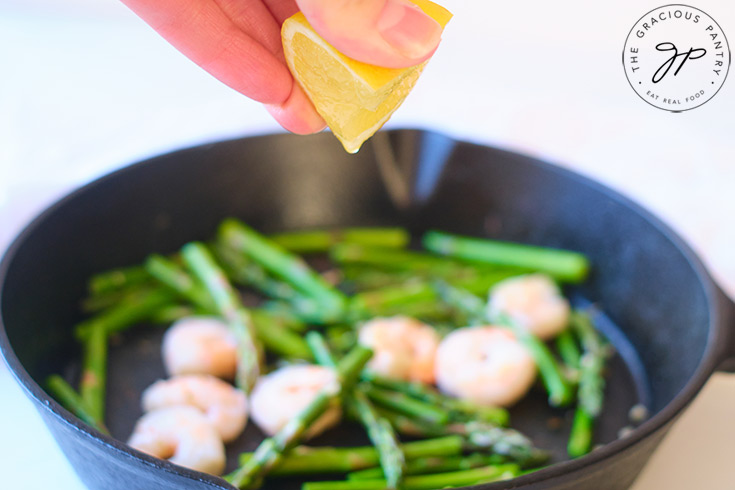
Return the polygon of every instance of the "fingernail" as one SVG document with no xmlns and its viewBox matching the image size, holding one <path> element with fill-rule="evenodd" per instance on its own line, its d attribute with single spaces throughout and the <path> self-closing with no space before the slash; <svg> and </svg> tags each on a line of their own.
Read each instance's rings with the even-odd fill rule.
<svg viewBox="0 0 735 490">
<path fill-rule="evenodd" d="M 427 15 L 417 6 L 404 0 L 387 0 L 376 25 L 383 38 L 399 53 L 408 58 L 421 58 L 432 52 L 437 46 L 441 38 L 442 28 L 437 22 Z"/>
</svg>

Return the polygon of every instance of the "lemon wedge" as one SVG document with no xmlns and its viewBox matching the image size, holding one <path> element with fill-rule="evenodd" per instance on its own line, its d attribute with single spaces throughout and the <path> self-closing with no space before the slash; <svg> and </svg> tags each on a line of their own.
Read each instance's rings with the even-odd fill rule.
<svg viewBox="0 0 735 490">
<path fill-rule="evenodd" d="M 299 12 L 284 21 L 281 33 L 285 56 L 290 71 L 309 97 L 318 112 L 349 153 L 356 153 L 364 142 L 385 124 L 413 88 L 427 62 L 412 67 L 396 69 L 376 66 L 357 61 L 342 54 L 315 32 L 303 14 Z M 428 0 L 410 0 L 444 28 L 453 15 L 442 7 Z"/>
</svg>

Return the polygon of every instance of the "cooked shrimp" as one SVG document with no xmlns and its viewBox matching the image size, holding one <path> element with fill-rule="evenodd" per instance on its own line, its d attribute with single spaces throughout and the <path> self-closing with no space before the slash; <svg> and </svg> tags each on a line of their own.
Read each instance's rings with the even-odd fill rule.
<svg viewBox="0 0 735 490">
<path fill-rule="evenodd" d="M 434 379 L 434 367 L 436 352 L 440 339 L 438 334 L 432 327 L 410 317 L 397 316 L 390 318 L 377 318 L 369 321 L 362 325 L 359 332 L 359 343 L 372 349 L 374 353 L 367 366 L 371 370 L 383 376 L 405 380 L 433 383 Z"/>
<path fill-rule="evenodd" d="M 232 379 L 236 373 L 237 357 L 236 353 L 237 345 L 236 338 L 223 322 L 215 318 L 209 317 L 187 317 L 177 321 L 169 328 L 163 338 L 162 349 L 164 364 L 169 375 L 190 374 L 208 374 L 227 379 Z"/>
<path fill-rule="evenodd" d="M 142 404 L 144 411 L 150 411 L 172 406 L 191 406 L 203 413 L 208 421 L 218 432 L 224 442 L 230 442 L 239 436 L 246 426 L 248 413 L 247 398 L 244 392 L 215 377 L 207 375 L 180 375 L 167 380 L 160 380 L 150 386 L 142 394 Z"/>
<path fill-rule="evenodd" d="M 542 339 L 553 338 L 567 327 L 569 321 L 570 309 L 569 303 L 561 294 L 553 280 L 544 274 L 530 274 L 504 280 L 497 284 L 490 292 L 488 307 L 489 318 L 495 318 L 501 314 L 507 315 L 521 326 Z"/>
<path fill-rule="evenodd" d="M 293 365 L 283 367 L 264 376 L 259 379 L 250 395 L 250 406 L 251 418 L 262 431 L 269 435 L 274 435 L 315 399 L 320 392 L 336 393 L 340 388 L 335 370 L 313 365 Z M 315 422 L 306 434 L 307 438 L 315 436 L 338 423 L 341 416 L 341 410 L 339 406 L 332 406 Z"/>
<path fill-rule="evenodd" d="M 536 366 L 532 357 L 525 347 L 519 343 L 512 332 L 498 327 L 483 326 L 459 328 L 444 338 L 438 348 L 436 362 L 436 378 L 438 387 L 445 393 L 483 405 L 502 406 L 510 405 L 525 395 L 532 385 L 536 374 Z"/>
<path fill-rule="evenodd" d="M 131 447 L 160 458 L 167 459 L 173 463 L 192 469 L 218 475 L 225 469 L 225 454 L 224 445 L 216 430 L 199 411 L 191 407 L 180 406 L 159 409 L 147 413 L 139 419 L 128 442 Z"/>
</svg>

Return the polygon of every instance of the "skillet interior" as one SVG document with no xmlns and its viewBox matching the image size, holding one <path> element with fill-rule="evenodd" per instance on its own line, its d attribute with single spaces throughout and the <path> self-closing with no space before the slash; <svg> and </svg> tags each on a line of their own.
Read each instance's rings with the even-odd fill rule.
<svg viewBox="0 0 735 490">
<path fill-rule="evenodd" d="M 222 218 L 235 215 L 263 231 L 343 225 L 403 225 L 416 232 L 431 228 L 583 251 L 590 256 L 595 268 L 591 281 L 574 293 L 601 305 L 633 348 L 616 341 L 628 364 L 618 359 L 612 365 L 606 410 L 598 432 L 600 442 L 610 442 L 627 422 L 627 409 L 638 400 L 645 401 L 653 414 L 670 402 L 694 373 L 705 352 L 709 321 L 706 296 L 695 270 L 674 243 L 636 211 L 599 186 L 558 169 L 515 154 L 454 141 L 438 134 L 401 130 L 390 134 L 396 159 L 412 187 L 410 208 L 397 210 L 384 188 L 369 145 L 356 156 L 346 155 L 329 134 L 310 137 L 276 136 L 224 142 L 165 155 L 109 176 L 69 197 L 37 223 L 11 257 L 2 293 L 2 318 L 11 344 L 22 365 L 39 385 L 49 373 L 62 372 L 72 379 L 76 375 L 79 352 L 70 331 L 80 318 L 77 308 L 87 278 L 96 271 L 119 265 L 138 263 L 150 252 L 171 252 L 188 240 L 210 238 Z M 125 441 L 138 414 L 139 391 L 163 374 L 157 346 L 161 331 L 149 330 L 132 334 L 111 350 L 108 421 L 114 436 Z M 568 426 L 551 433 L 546 426 L 549 416 L 565 416 L 546 408 L 540 390 L 512 411 L 514 424 L 534 437 L 539 445 L 562 455 Z M 359 430 L 325 437 L 321 441 L 355 444 L 364 441 Z M 245 440 L 232 451 L 253 447 L 260 436 L 252 426 Z"/>
</svg>

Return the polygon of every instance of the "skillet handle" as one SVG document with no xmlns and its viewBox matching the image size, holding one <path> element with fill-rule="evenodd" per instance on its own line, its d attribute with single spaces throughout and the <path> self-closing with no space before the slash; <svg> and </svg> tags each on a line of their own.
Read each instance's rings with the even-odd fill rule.
<svg viewBox="0 0 735 490">
<path fill-rule="evenodd" d="M 724 337 L 720 357 L 721 361 L 718 370 L 724 372 L 735 373 L 735 302 L 722 291 L 722 302 L 725 320 L 723 325 Z"/>
</svg>

